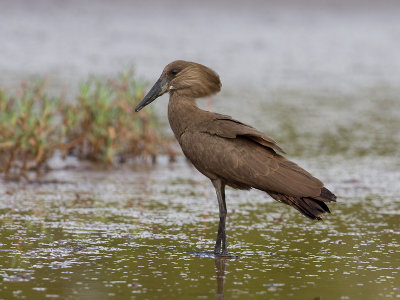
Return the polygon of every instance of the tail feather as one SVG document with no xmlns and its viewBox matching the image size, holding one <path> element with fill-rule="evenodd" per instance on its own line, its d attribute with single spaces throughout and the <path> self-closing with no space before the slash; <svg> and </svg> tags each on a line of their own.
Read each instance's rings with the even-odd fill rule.
<svg viewBox="0 0 400 300">
<path fill-rule="evenodd" d="M 325 213 L 330 213 L 329 207 L 327 206 L 325 202 L 329 202 L 336 201 L 336 196 L 327 189 L 322 187 L 320 196 L 316 197 L 297 197 L 280 194 L 270 193 L 269 191 L 270 196 L 276 200 L 277 200 L 293 207 L 299 211 L 305 216 L 313 220 L 322 220 L 321 216 Z"/>
<path fill-rule="evenodd" d="M 321 193 L 319 197 L 316 197 L 314 198 L 324 202 L 332 202 L 330 201 L 336 202 L 336 198 L 337 198 L 334 194 L 324 187 L 321 189 Z"/>
<path fill-rule="evenodd" d="M 314 206 L 312 201 L 304 201 L 304 199 L 299 198 L 295 198 L 290 201 L 289 205 L 295 208 L 308 218 L 314 220 L 314 219 L 318 220 L 322 220 L 320 216 L 321 215 L 326 212 L 318 206 Z"/>
<path fill-rule="evenodd" d="M 324 202 L 311 198 L 301 198 L 300 203 L 304 203 L 307 207 L 308 211 L 311 212 L 314 217 L 318 217 L 324 214 L 325 213 L 330 213 L 330 211 L 328 207 Z"/>
</svg>

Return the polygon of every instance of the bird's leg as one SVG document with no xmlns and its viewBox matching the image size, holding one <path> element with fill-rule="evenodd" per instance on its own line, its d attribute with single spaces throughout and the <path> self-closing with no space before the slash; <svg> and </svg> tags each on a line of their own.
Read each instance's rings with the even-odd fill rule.
<svg viewBox="0 0 400 300">
<path fill-rule="evenodd" d="M 227 254 L 226 241 L 225 224 L 227 211 L 226 207 L 225 198 L 225 184 L 219 179 L 215 179 L 217 180 L 212 180 L 212 182 L 215 188 L 218 200 L 219 208 L 219 215 L 220 219 L 217 237 L 214 252 L 216 254 L 220 254 L 225 255 Z M 221 245 L 222 247 L 222 252 L 221 249 Z"/>
</svg>

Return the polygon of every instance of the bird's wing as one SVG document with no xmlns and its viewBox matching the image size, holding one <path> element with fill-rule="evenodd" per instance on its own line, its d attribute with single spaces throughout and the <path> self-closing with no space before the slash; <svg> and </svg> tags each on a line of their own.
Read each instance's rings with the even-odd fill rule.
<svg viewBox="0 0 400 300">
<path fill-rule="evenodd" d="M 202 173 L 214 174 L 237 186 L 241 184 L 254 187 L 262 190 L 302 197 L 307 196 L 315 197 L 320 195 L 323 183 L 295 163 L 288 160 L 275 152 L 283 152 L 274 140 L 252 127 L 233 119 L 229 116 L 213 114 L 212 118 L 197 126 L 195 131 L 182 136 L 182 148 L 185 154 Z"/>
<path fill-rule="evenodd" d="M 277 144 L 273 139 L 262 133 L 250 126 L 234 119 L 230 116 L 218 114 L 214 114 L 214 118 L 206 123 L 202 127 L 202 131 L 225 138 L 236 138 L 239 136 L 247 138 L 259 144 L 274 150 L 278 152 L 285 153 Z"/>
<path fill-rule="evenodd" d="M 293 162 L 276 153 L 270 148 L 253 142 L 248 139 L 238 138 L 227 138 L 207 132 L 186 132 L 182 135 L 181 144 L 184 153 L 198 170 L 210 178 L 219 178 L 224 179 L 225 183 L 233 187 L 244 188 L 248 188 L 252 187 L 269 192 L 298 197 L 316 197 L 321 194 L 322 182 Z"/>
</svg>

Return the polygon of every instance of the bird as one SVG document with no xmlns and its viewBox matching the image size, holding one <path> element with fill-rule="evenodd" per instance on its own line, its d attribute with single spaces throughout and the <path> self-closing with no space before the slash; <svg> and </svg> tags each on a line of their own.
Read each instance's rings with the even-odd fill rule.
<svg viewBox="0 0 400 300">
<path fill-rule="evenodd" d="M 226 240 L 226 223 L 227 209 L 225 195 L 225 187 L 229 186 L 235 189 L 248 190 L 252 188 L 263 191 L 277 201 L 288 205 L 296 209 L 307 218 L 314 220 L 321 220 L 322 214 L 331 213 L 326 203 L 331 202 L 336 202 L 336 196 L 325 187 L 323 183 L 298 165 L 283 156 L 284 152 L 273 139 L 251 126 L 234 119 L 230 116 L 203 110 L 198 107 L 195 100 L 213 95 L 220 91 L 222 85 L 218 74 L 210 68 L 198 63 L 181 60 L 177 60 L 168 64 L 164 69 L 159 78 L 135 109 L 136 113 L 165 93 L 169 92 L 168 117 L 170 126 L 184 154 L 197 170 L 210 179 L 215 189 L 217 197 L 219 210 L 219 222 L 218 231 L 213 253 L 217 256 L 229 256 Z"/>
</svg>

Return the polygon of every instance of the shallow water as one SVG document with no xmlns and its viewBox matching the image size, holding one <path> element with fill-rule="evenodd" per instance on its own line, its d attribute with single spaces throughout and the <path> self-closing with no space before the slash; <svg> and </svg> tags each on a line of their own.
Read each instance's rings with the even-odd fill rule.
<svg viewBox="0 0 400 300">
<path fill-rule="evenodd" d="M 0 298 L 125 299 L 244 299 L 371 299 L 400 298 L 400 99 L 399 4 L 395 1 L 374 2 L 356 1 L 305 1 L 301 6 L 290 2 L 254 1 L 251 6 L 238 1 L 204 3 L 171 1 L 139 3 L 134 1 L 40 1 L 21 1 L 1 2 L 0 36 L 4 43 L 0 49 L 1 87 L 12 87 L 33 74 L 49 74 L 52 88 L 59 92 L 62 85 L 71 97 L 79 79 L 89 73 L 110 75 L 133 63 L 139 76 L 149 81 L 155 80 L 166 63 L 177 58 L 199 61 L 211 66 L 221 75 L 224 90 L 211 100 L 213 110 L 231 115 L 260 129 L 277 140 L 290 157 L 323 181 L 338 197 L 338 202 L 330 205 L 332 214 L 325 217 L 323 222 L 311 222 L 292 209 L 276 202 L 259 191 L 227 191 L 228 219 L 227 223 L 228 247 L 240 259 L 228 260 L 194 256 L 186 252 L 212 251 L 218 223 L 217 201 L 212 184 L 182 159 L 170 165 L 163 156 L 155 167 L 139 163 L 110 170 L 70 162 L 75 168 L 57 168 L 35 184 L 0 182 Z M 154 103 L 161 117 L 166 120 L 166 97 Z"/>
<path fill-rule="evenodd" d="M 338 193 L 338 203 L 330 205 L 333 213 L 325 217 L 323 222 L 311 222 L 292 209 L 273 201 L 263 193 L 227 190 L 228 219 L 227 223 L 228 245 L 231 253 L 241 257 L 235 261 L 190 255 L 188 251 L 212 251 L 217 228 L 218 208 L 212 185 L 182 159 L 171 165 L 162 159 L 156 167 L 137 166 L 135 170 L 125 168 L 111 171 L 83 169 L 78 172 L 63 170 L 53 171 L 46 177 L 60 182 L 27 185 L 11 183 L 1 187 L 0 206 L 1 239 L 0 264 L 2 280 L 0 284 L 1 298 L 87 298 L 116 298 L 161 299 L 176 297 L 180 299 L 208 299 L 224 295 L 226 299 L 239 299 L 245 296 L 257 299 L 316 299 L 376 299 L 400 297 L 400 262 L 399 258 L 400 234 L 399 168 L 391 159 L 381 159 L 379 164 L 366 167 L 358 160 L 337 162 L 335 156 L 318 161 L 297 161 L 323 177 L 328 187 Z M 356 163 L 360 166 L 349 171 L 347 165 Z"/>
</svg>

